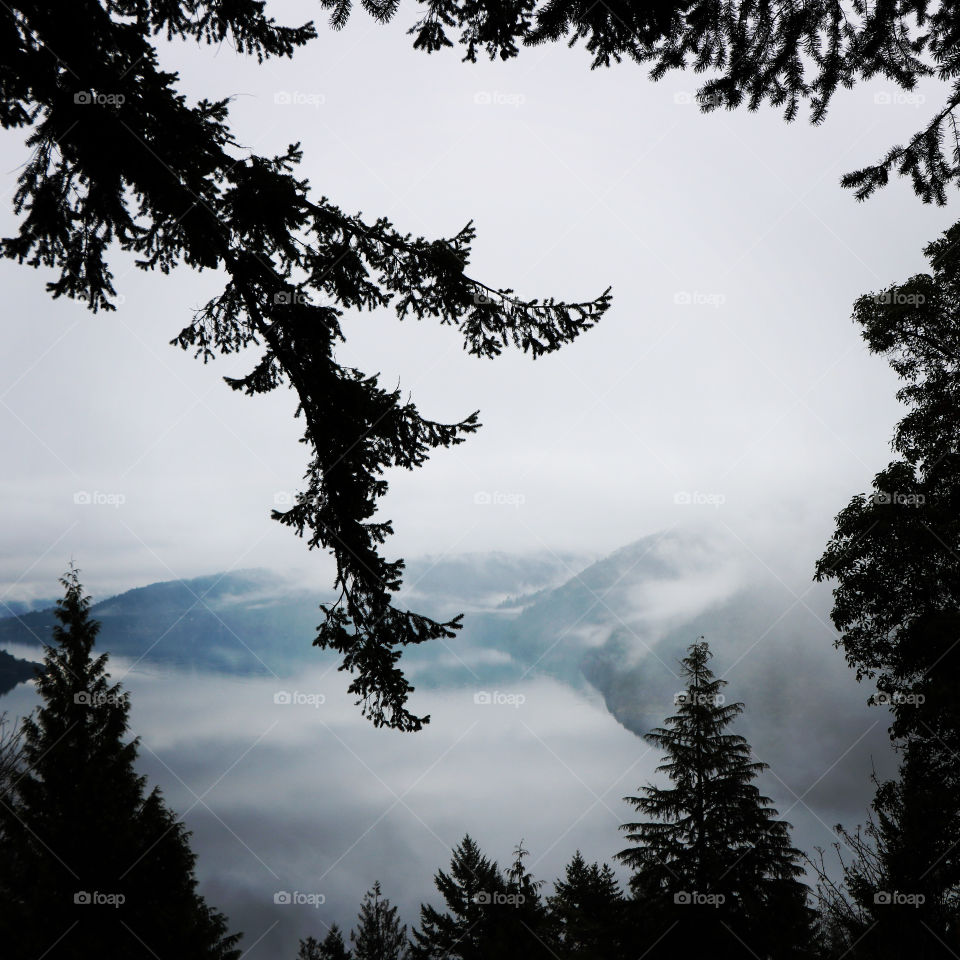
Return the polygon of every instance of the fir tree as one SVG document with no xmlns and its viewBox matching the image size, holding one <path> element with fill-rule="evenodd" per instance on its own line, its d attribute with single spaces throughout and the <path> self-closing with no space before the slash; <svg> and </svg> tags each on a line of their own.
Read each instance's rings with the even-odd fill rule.
<svg viewBox="0 0 960 960">
<path fill-rule="evenodd" d="M 353 960 L 405 960 L 408 952 L 407 927 L 399 922 L 397 907 L 391 905 L 389 900 L 382 897 L 381 885 L 378 880 L 371 889 L 365 894 L 356 926 L 350 933 Z"/>
<path fill-rule="evenodd" d="M 45 647 L 44 668 L 37 673 L 37 689 L 43 705 L 24 722 L 23 771 L 0 803 L 0 886 L 7 895 L 0 907 L 0 939 L 10 960 L 31 960 L 48 954 L 64 960 L 88 960 L 92 957 L 182 957 L 230 960 L 239 956 L 236 935 L 227 935 L 225 918 L 209 908 L 196 891 L 195 858 L 188 845 L 189 835 L 155 790 L 145 794 L 145 778 L 136 774 L 137 740 L 125 741 L 130 701 L 118 684 L 109 684 L 105 654 L 93 659 L 92 651 L 99 624 L 89 618 L 89 598 L 85 596 L 74 568 L 61 581 L 66 591 L 55 612 L 60 623 L 53 630 L 54 645 Z"/>
<path fill-rule="evenodd" d="M 554 892 L 548 899 L 547 903 L 557 942 L 559 955 L 566 960 L 607 960 L 621 956 L 623 948 L 622 940 L 626 906 L 619 882 L 608 865 L 587 864 L 578 850 L 565 870 L 564 878 L 555 883 Z"/>
<path fill-rule="evenodd" d="M 325 606 L 314 644 L 337 651 L 353 679 L 349 688 L 373 723 L 416 731 L 427 719 L 406 709 L 411 687 L 396 663 L 406 645 L 455 635 L 461 618 L 442 622 L 393 605 L 405 565 L 379 550 L 392 531 L 391 521 L 372 519 L 388 486 L 382 475 L 391 467 L 418 468 L 435 449 L 459 444 L 480 427 L 476 412 L 444 423 L 425 419 L 400 390 L 381 387 L 377 377 L 336 362 L 344 313 L 394 307 L 398 317 L 431 318 L 456 328 L 470 354 L 494 358 L 511 344 L 535 357 L 556 350 L 592 326 L 610 305 L 608 293 L 584 304 L 520 299 L 507 287 L 490 286 L 466 272 L 475 231 L 470 223 L 448 238 L 430 240 L 400 232 L 385 217 L 369 221 L 345 213 L 296 176 L 301 153 L 296 143 L 276 157 L 259 156 L 243 149 L 229 132 L 228 100 L 188 102 L 175 73 L 163 69 L 155 35 L 216 45 L 225 41 L 258 59 L 291 56 L 315 35 L 314 26 L 282 27 L 264 14 L 264 0 L 113 3 L 79 0 L 57 6 L 30 0 L 0 7 L 0 126 L 24 130 L 28 152 L 14 197 L 18 233 L 0 241 L 0 256 L 52 271 L 50 294 L 80 299 L 93 311 L 114 309 L 113 257 L 121 250 L 133 255 L 139 268 L 167 272 L 177 265 L 221 271 L 225 285 L 171 341 L 206 361 L 254 346 L 259 354 L 246 376 L 225 379 L 231 388 L 253 396 L 287 385 L 296 392 L 308 455 L 304 490 L 287 509 L 273 511 L 274 518 L 336 558 L 336 602 Z"/>
<path fill-rule="evenodd" d="M 470 836 L 466 835 L 452 853 L 449 875 L 438 870 L 434 883 L 444 899 L 446 911 L 442 912 L 429 905 L 422 905 L 420 928 L 413 931 L 411 960 L 483 960 L 488 957 L 547 958 L 553 953 L 547 911 L 540 895 L 541 881 L 536 881 L 526 868 L 524 860 L 528 853 L 521 844 L 515 849 L 513 863 L 503 874 L 496 863 L 485 857 Z"/>
<path fill-rule="evenodd" d="M 471 837 L 467 835 L 452 852 L 449 874 L 439 869 L 435 877 L 435 884 L 445 903 L 446 911 L 442 912 L 429 905 L 421 905 L 420 927 L 412 932 L 411 960 L 440 960 L 445 957 L 463 960 L 481 960 L 487 953 L 494 939 L 494 922 L 497 915 L 485 907 L 495 899 L 506 895 L 506 886 L 497 864 L 485 857 Z"/>
<path fill-rule="evenodd" d="M 350 960 L 350 953 L 346 947 L 340 930 L 337 924 L 333 924 L 322 942 L 313 937 L 308 937 L 300 941 L 299 950 L 297 960 Z"/>
<path fill-rule="evenodd" d="M 504 957 L 515 957 L 519 960 L 532 960 L 536 958 L 550 960 L 556 956 L 548 911 L 540 892 L 543 882 L 536 880 L 526 867 L 525 859 L 529 854 L 521 841 L 514 850 L 514 858 L 505 878 L 506 898 L 503 905 L 506 909 L 497 912 L 497 939 L 500 945 L 493 955 Z M 487 904 L 496 911 L 497 903 Z"/>
<path fill-rule="evenodd" d="M 710 650 L 701 637 L 681 662 L 687 690 L 677 695 L 678 711 L 645 738 L 666 753 L 658 770 L 669 776 L 671 787 L 646 786 L 642 796 L 624 798 L 649 819 L 623 825 L 632 846 L 616 856 L 634 870 L 631 884 L 640 909 L 652 922 L 651 956 L 674 956 L 682 943 L 685 951 L 709 950 L 713 956 L 745 956 L 748 949 L 763 957 L 796 957 L 806 945 L 808 921 L 805 887 L 796 879 L 802 874 L 798 852 L 789 843 L 788 824 L 777 819 L 769 798 L 762 796 L 753 781 L 767 765 L 751 759 L 751 748 L 744 738 L 724 731 L 743 710 L 743 703 L 726 704 L 722 691 L 725 683 L 709 671 Z"/>
</svg>

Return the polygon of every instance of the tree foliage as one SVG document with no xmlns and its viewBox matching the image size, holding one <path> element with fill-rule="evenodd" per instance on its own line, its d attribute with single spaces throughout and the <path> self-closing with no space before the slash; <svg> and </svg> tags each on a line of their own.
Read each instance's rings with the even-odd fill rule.
<svg viewBox="0 0 960 960">
<path fill-rule="evenodd" d="M 394 606 L 404 564 L 381 555 L 392 522 L 373 517 L 387 488 L 386 469 L 420 467 L 435 448 L 457 445 L 480 426 L 476 412 L 448 424 L 424 418 L 410 399 L 380 385 L 377 377 L 336 362 L 343 313 L 392 307 L 399 318 L 432 319 L 457 329 L 469 353 L 494 358 L 511 345 L 535 357 L 554 351 L 593 325 L 609 306 L 609 292 L 585 303 L 517 299 L 511 289 L 490 287 L 466 273 L 475 231 L 471 223 L 450 237 L 432 240 L 400 232 L 385 217 L 368 222 L 313 194 L 296 172 L 302 156 L 296 143 L 276 157 L 257 156 L 230 135 L 227 100 L 188 102 L 174 73 L 163 69 L 154 37 L 225 43 L 259 59 L 290 56 L 315 35 L 313 26 L 282 27 L 266 16 L 263 2 L 79 0 L 68 5 L 18 1 L 0 7 L 0 125 L 24 130 L 31 153 L 20 173 L 14 200 L 20 230 L 0 242 L 0 254 L 20 263 L 51 269 L 50 294 L 83 300 L 92 311 L 113 309 L 116 293 L 110 259 L 118 249 L 134 255 L 138 268 L 168 272 L 178 265 L 219 271 L 225 286 L 172 341 L 205 361 L 253 347 L 260 356 L 247 376 L 226 380 L 232 388 L 252 396 L 286 385 L 295 391 L 309 456 L 304 489 L 292 506 L 272 516 L 336 559 L 337 602 L 324 607 L 315 645 L 337 651 L 365 714 L 376 724 L 417 731 L 426 720 L 406 709 L 410 687 L 397 663 L 405 646 L 454 635 L 462 619 L 443 622 Z"/>
<path fill-rule="evenodd" d="M 378 880 L 364 897 L 356 925 L 349 935 L 352 946 L 351 955 L 354 960 L 405 960 L 408 954 L 407 928 L 398 920 L 398 907 L 391 905 L 389 899 L 383 897 L 380 884 Z"/>
<path fill-rule="evenodd" d="M 524 860 L 528 853 L 521 844 L 516 848 L 513 862 L 507 871 L 501 872 L 497 864 L 484 856 L 473 839 L 467 834 L 452 853 L 449 873 L 439 870 L 435 877 L 435 885 L 443 898 L 446 909 L 441 911 L 428 904 L 421 905 L 420 927 L 413 932 L 411 960 L 483 960 L 489 957 L 516 958 L 524 960 L 546 960 L 555 954 L 552 948 L 547 911 L 540 894 L 541 882 L 535 880 L 525 867 Z"/>
<path fill-rule="evenodd" d="M 618 880 L 609 865 L 587 864 L 578 850 L 565 869 L 564 877 L 556 881 L 553 894 L 547 900 L 558 949 L 558 955 L 566 960 L 608 960 L 625 955 L 624 928 L 625 900 Z"/>
<path fill-rule="evenodd" d="M 857 494 L 836 518 L 836 529 L 816 567 L 816 579 L 835 581 L 832 620 L 841 634 L 838 642 L 859 678 L 875 678 L 880 701 L 890 706 L 894 719 L 891 735 L 938 741 L 954 752 L 960 744 L 960 712 L 955 695 L 960 629 L 960 446 L 960 334 L 955 323 L 960 303 L 960 224 L 925 249 L 932 269 L 888 290 L 860 297 L 853 314 L 871 351 L 884 356 L 904 382 L 897 395 L 908 410 L 895 429 L 892 446 L 897 458 L 875 476 L 871 493 Z"/>
<path fill-rule="evenodd" d="M 22 769 L 0 800 L 0 939 L 10 960 L 28 960 L 49 954 L 67 960 L 120 956 L 142 958 L 168 956 L 237 960 L 236 935 L 227 935 L 225 917 L 209 908 L 196 891 L 195 858 L 189 847 L 189 833 L 164 803 L 157 788 L 147 793 L 145 779 L 136 773 L 137 740 L 125 741 L 130 704 L 118 684 L 109 684 L 105 654 L 94 658 L 92 650 L 99 624 L 88 617 L 89 598 L 84 595 L 75 569 L 62 578 L 65 594 L 58 604 L 53 646 L 45 647 L 44 668 L 36 677 L 41 707 L 23 723 Z"/>
<path fill-rule="evenodd" d="M 879 77 L 909 92 L 925 77 L 952 81 L 945 105 L 906 144 L 893 146 L 878 162 L 846 175 L 841 182 L 863 200 L 888 182 L 891 173 L 908 176 L 923 202 L 946 203 L 946 186 L 960 178 L 960 147 L 955 113 L 960 105 L 960 48 L 960 13 L 953 4 L 914 0 L 839 3 L 835 0 L 656 0 L 646 3 L 623 0 L 596 3 L 580 0 L 423 0 L 424 13 L 410 28 L 415 47 L 431 53 L 460 43 L 469 62 L 482 55 L 505 60 L 518 56 L 522 48 L 560 41 L 585 45 L 595 69 L 628 60 L 648 66 L 651 79 L 660 80 L 671 71 L 689 69 L 708 76 L 696 93 L 703 112 L 742 107 L 755 111 L 765 104 L 782 109 L 786 121 L 794 120 L 805 103 L 813 123 L 822 122 L 837 91 Z M 334 28 L 342 27 L 351 12 L 352 0 L 324 0 Z M 390 19 L 399 7 L 395 0 L 367 0 L 362 6 L 381 21 Z"/>
<path fill-rule="evenodd" d="M 944 765 L 942 755 L 917 741 L 906 742 L 898 779 L 878 783 L 867 825 L 853 832 L 837 826 L 842 841 L 834 845 L 843 873 L 838 882 L 826 868 L 822 850 L 818 861 L 810 861 L 819 876 L 817 895 L 822 959 L 827 960 L 891 960 L 908 955 L 923 960 L 947 960 L 960 950 L 960 872 L 956 849 L 960 841 L 960 809 L 957 802 L 957 777 L 952 765 Z M 844 848 L 853 853 L 845 857 Z"/>
<path fill-rule="evenodd" d="M 624 798 L 647 818 L 621 826 L 633 845 L 616 856 L 633 870 L 631 884 L 640 909 L 651 921 L 649 937 L 659 956 L 674 955 L 681 941 L 693 952 L 691 938 L 716 956 L 740 956 L 744 944 L 761 956 L 788 957 L 802 955 L 807 920 L 806 889 L 797 879 L 802 873 L 799 851 L 790 846 L 789 825 L 779 819 L 770 799 L 762 795 L 753 781 L 767 765 L 752 759 L 751 747 L 743 737 L 725 731 L 744 709 L 742 702 L 727 704 L 721 691 L 726 684 L 709 670 L 710 649 L 703 640 L 692 645 L 681 662 L 687 688 L 677 695 L 678 711 L 644 738 L 665 752 L 664 762 L 656 769 L 669 777 L 670 787 L 646 786 L 641 796 Z"/>
</svg>

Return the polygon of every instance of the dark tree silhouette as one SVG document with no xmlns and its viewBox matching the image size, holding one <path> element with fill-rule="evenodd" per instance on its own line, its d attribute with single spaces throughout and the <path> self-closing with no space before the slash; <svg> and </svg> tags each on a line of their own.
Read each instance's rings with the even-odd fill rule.
<svg viewBox="0 0 960 960">
<path fill-rule="evenodd" d="M 864 938 L 881 952 L 907 942 L 886 931 L 891 917 L 912 925 L 919 947 L 936 956 L 939 949 L 928 931 L 937 931 L 935 939 L 956 943 L 956 903 L 960 895 L 960 777 L 956 761 L 960 744 L 960 707 L 955 694 L 960 661 L 960 428 L 960 336 L 956 321 L 960 304 L 960 224 L 926 247 L 930 270 L 889 289 L 859 298 L 853 314 L 871 351 L 884 356 L 904 383 L 897 394 L 908 410 L 895 429 L 891 446 L 897 458 L 875 476 L 870 494 L 857 494 L 836 518 L 836 529 L 816 567 L 815 579 L 835 581 L 832 617 L 849 665 L 877 685 L 872 701 L 888 707 L 892 714 L 891 737 L 904 756 L 900 779 L 879 786 L 875 805 L 876 821 L 868 826 L 848 883 L 855 909 L 844 916 L 858 919 L 850 942 L 876 926 L 881 932 Z M 926 903 L 893 910 L 874 908 L 868 899 L 870 881 L 880 889 L 922 894 Z"/>
<path fill-rule="evenodd" d="M 54 645 L 45 647 L 44 667 L 37 675 L 37 689 L 43 702 L 36 714 L 24 721 L 23 770 L 0 802 L 0 939 L 9 960 L 31 960 L 48 955 L 67 960 L 89 960 L 93 957 L 182 957 L 235 960 L 237 935 L 227 935 L 225 917 L 211 910 L 197 892 L 189 834 L 164 803 L 157 789 L 145 793 L 145 778 L 136 774 L 137 740 L 124 741 L 128 726 L 129 700 L 118 685 L 108 683 L 105 654 L 93 659 L 92 650 L 99 624 L 88 617 L 89 599 L 84 594 L 75 568 L 61 580 L 66 591 L 56 611 L 60 624 L 54 628 Z"/>
<path fill-rule="evenodd" d="M 407 928 L 399 922 L 397 907 L 391 905 L 388 899 L 382 897 L 381 885 L 378 880 L 371 889 L 365 894 L 356 925 L 350 934 L 353 960 L 405 960 L 408 954 Z"/>
<path fill-rule="evenodd" d="M 291 55 L 315 35 L 311 24 L 289 29 L 264 16 L 264 2 L 215 0 L 123 3 L 77 0 L 68 4 L 17 2 L 0 6 L 0 125 L 25 129 L 31 153 L 21 172 L 14 200 L 20 232 L 0 241 L 0 255 L 55 272 L 48 292 L 85 301 L 92 311 L 115 308 L 111 255 L 118 249 L 134 254 L 141 269 L 168 272 L 178 265 L 223 271 L 226 285 L 172 341 L 206 361 L 250 347 L 260 347 L 260 357 L 248 376 L 226 381 L 249 396 L 287 385 L 296 392 L 309 456 L 304 491 L 290 508 L 272 516 L 336 558 L 338 601 L 324 609 L 315 644 L 338 651 L 353 679 L 349 688 L 373 723 L 416 731 L 427 719 L 405 709 L 411 687 L 396 664 L 405 645 L 453 635 L 462 618 L 441 622 L 392 605 L 402 582 L 403 560 L 386 560 L 379 550 L 392 531 L 391 521 L 374 519 L 387 467 L 420 467 L 434 449 L 458 444 L 480 427 L 476 412 L 452 424 L 424 419 L 413 403 L 361 371 L 336 362 L 343 312 L 393 307 L 399 317 L 430 318 L 457 328 L 469 353 L 493 358 L 511 344 L 536 358 L 569 342 L 594 324 L 609 306 L 609 293 L 579 305 L 516 298 L 511 289 L 490 287 L 466 273 L 474 231 L 470 223 L 450 238 L 430 240 L 401 233 L 384 217 L 371 222 L 346 214 L 324 197 L 313 199 L 306 181 L 295 176 L 301 154 L 296 144 L 276 158 L 253 155 L 231 138 L 227 101 L 201 100 L 192 106 L 177 88 L 177 75 L 162 69 L 153 35 L 209 43 L 231 42 L 238 51 L 263 58 Z"/>
<path fill-rule="evenodd" d="M 9 722 L 6 712 L 0 716 L 0 802 L 7 800 L 17 780 L 24 773 L 24 754 L 23 729 L 22 725 Z M 0 831 L 3 827 L 3 822 L 0 818 Z"/>
<path fill-rule="evenodd" d="M 650 66 L 650 78 L 660 80 L 672 70 L 689 69 L 713 74 L 696 91 L 702 111 L 745 106 L 753 112 L 765 104 L 782 108 L 787 122 L 795 119 L 803 103 L 809 104 L 811 122 L 822 123 L 836 91 L 878 76 L 909 92 L 924 78 L 952 79 L 951 91 L 942 109 L 904 145 L 893 146 L 879 162 L 846 175 L 841 182 L 863 200 L 888 182 L 891 173 L 909 176 L 923 202 L 946 203 L 946 186 L 960 179 L 960 147 L 956 116 L 960 95 L 960 13 L 955 4 L 922 0 L 887 0 L 873 4 L 860 0 L 844 5 L 834 0 L 728 0 L 692 0 L 640 2 L 621 0 L 597 3 L 586 0 L 525 0 L 509 3 L 469 0 L 423 0 L 425 13 L 410 29 L 416 47 L 431 53 L 459 42 L 465 49 L 464 60 L 475 61 L 478 53 L 505 60 L 517 56 L 521 47 L 560 41 L 584 42 L 596 68 L 629 59 Z M 352 0 L 323 0 L 334 28 L 342 27 L 351 13 Z M 400 4 L 370 0 L 362 6 L 382 22 L 392 18 Z"/>
<path fill-rule="evenodd" d="M 421 905 L 420 927 L 412 932 L 411 957 L 415 960 L 439 960 L 445 956 L 462 960 L 481 960 L 493 939 L 493 926 L 497 915 L 486 908 L 493 898 L 506 895 L 506 885 L 496 863 L 486 858 L 470 836 L 466 835 L 452 853 L 449 874 L 439 869 L 435 877 L 435 884 L 445 903 L 446 911 L 442 912 L 429 905 Z"/>
<path fill-rule="evenodd" d="M 587 864 L 578 850 L 565 870 L 564 877 L 556 881 L 553 893 L 547 900 L 559 954 L 565 960 L 611 960 L 625 955 L 624 930 L 625 900 L 618 880 L 608 865 Z"/>
<path fill-rule="evenodd" d="M 648 922 L 651 956 L 676 956 L 678 950 L 694 957 L 700 949 L 721 957 L 743 956 L 745 948 L 763 957 L 782 958 L 800 956 L 806 948 L 809 920 L 805 887 L 797 878 L 801 875 L 800 852 L 789 845 L 789 824 L 779 820 L 769 798 L 761 795 L 753 780 L 768 765 L 751 759 L 751 749 L 745 738 L 724 731 L 743 712 L 743 703 L 726 704 L 721 692 L 726 682 L 714 676 L 707 665 L 712 654 L 704 641 L 691 645 L 681 664 L 688 688 L 679 696 L 677 713 L 667 718 L 665 727 L 654 729 L 644 739 L 665 751 L 664 763 L 656 769 L 670 776 L 670 787 L 646 786 L 642 796 L 624 798 L 649 819 L 622 825 L 633 845 L 616 856 L 634 870 L 631 884 L 639 909 Z"/>
<path fill-rule="evenodd" d="M 956 773 L 945 768 L 942 755 L 931 752 L 925 744 L 914 742 L 906 745 L 898 779 L 879 783 L 867 825 L 853 832 L 837 827 L 843 842 L 833 845 L 843 868 L 841 882 L 836 882 L 825 865 L 822 851 L 818 861 L 811 861 L 820 878 L 817 889 L 822 945 L 821 954 L 824 960 L 891 960 L 907 956 L 921 960 L 947 960 L 960 952 L 960 879 L 955 849 L 960 842 L 960 818 L 956 796 Z M 845 857 L 844 847 L 853 854 Z"/>
<path fill-rule="evenodd" d="M 551 939 L 547 911 L 540 895 L 541 882 L 535 880 L 526 869 L 524 862 L 527 852 L 521 844 L 516 848 L 510 868 L 503 874 L 495 863 L 486 858 L 470 836 L 466 835 L 452 853 L 449 875 L 439 870 L 435 877 L 435 884 L 443 898 L 446 910 L 442 912 L 429 905 L 422 905 L 420 928 L 413 930 L 411 960 L 484 960 L 488 957 L 546 959 L 555 955 Z"/>
<path fill-rule="evenodd" d="M 312 937 L 301 939 L 297 960 L 350 960 L 351 955 L 345 944 L 340 930 L 337 924 L 333 924 L 324 939 L 320 941 Z"/>
<path fill-rule="evenodd" d="M 909 409 L 895 429 L 892 446 L 898 457 L 874 478 L 872 494 L 857 494 L 836 518 L 836 529 L 816 567 L 816 580 L 835 580 L 832 620 L 841 634 L 838 642 L 858 677 L 876 679 L 878 698 L 893 710 L 892 736 L 918 738 L 955 753 L 960 745 L 960 708 L 955 695 L 955 680 L 960 664 L 960 556 L 960 416 L 960 333 L 956 321 L 960 304 L 960 225 L 956 225 L 925 249 L 932 269 L 888 290 L 860 297 L 853 314 L 871 351 L 886 357 L 904 383 L 897 396 Z"/>
</svg>

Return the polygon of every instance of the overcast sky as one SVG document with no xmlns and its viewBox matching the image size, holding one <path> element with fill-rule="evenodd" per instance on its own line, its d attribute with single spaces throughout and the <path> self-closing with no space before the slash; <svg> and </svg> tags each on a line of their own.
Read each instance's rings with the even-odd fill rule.
<svg viewBox="0 0 960 960">
<path fill-rule="evenodd" d="M 922 205 L 902 180 L 859 205 L 838 181 L 912 135 L 939 106 L 936 84 L 905 99 L 880 80 L 840 94 L 824 125 L 784 124 L 778 112 L 699 114 L 693 75 L 675 74 L 654 85 L 635 64 L 590 72 L 588 54 L 559 45 L 528 50 L 512 63 L 462 64 L 459 50 L 427 57 L 403 33 L 415 15 L 407 3 L 389 28 L 360 13 L 341 34 L 327 29 L 292 60 L 259 65 L 224 48 L 164 47 L 189 98 L 231 97 L 234 135 L 251 150 L 268 155 L 302 142 L 302 175 L 341 208 L 428 238 L 452 235 L 472 218 L 479 231 L 470 274 L 524 296 L 586 300 L 613 286 L 614 304 L 596 330 L 536 363 L 515 353 L 484 362 L 467 355 L 455 331 L 430 322 L 398 322 L 390 311 L 345 317 L 339 358 L 410 392 L 427 418 L 455 422 L 479 408 L 484 429 L 414 473 L 395 471 L 383 511 L 396 525 L 388 556 L 493 551 L 601 554 L 674 526 L 708 526 L 737 549 L 736 587 L 772 578 L 787 586 L 784 615 L 798 602 L 838 512 L 889 460 L 898 384 L 882 358 L 869 357 L 850 318 L 853 300 L 925 269 L 922 247 L 953 222 L 949 211 Z M 170 685 L 145 670 L 130 676 L 145 768 L 197 832 L 200 868 L 213 898 L 243 914 L 252 939 L 274 921 L 272 891 L 311 884 L 356 835 L 358 847 L 323 891 L 344 917 L 378 870 L 410 922 L 450 844 L 471 828 L 502 862 L 521 835 L 551 880 L 578 844 L 599 858 L 617 850 L 621 796 L 651 775 L 656 758 L 593 695 L 540 677 L 529 684 L 529 711 L 480 714 L 458 691 L 424 693 L 435 719 L 427 733 L 401 740 L 360 720 L 336 674 L 321 735 L 306 714 L 274 715 L 270 682 L 176 678 L 178 709 L 170 715 Z M 4 458 L 0 504 L 0 600 L 52 596 L 71 556 L 96 598 L 147 583 L 238 568 L 271 567 L 328 588 L 332 564 L 269 518 L 276 497 L 298 490 L 306 453 L 289 391 L 249 399 L 231 391 L 220 378 L 249 371 L 256 352 L 204 365 L 168 343 L 223 281 L 214 274 L 145 275 L 118 257 L 119 310 L 104 316 L 46 296 L 44 273 L 0 261 L 6 343 L 0 354 L 0 433 Z M 866 766 L 883 730 L 859 715 L 811 751 L 810 787 L 851 797 L 796 803 L 784 783 L 770 787 L 806 847 L 829 842 L 829 818 L 861 819 L 870 790 Z M 660 618 L 694 616 L 712 585 L 726 596 L 727 567 L 721 564 L 648 599 Z M 17 132 L 0 134 L 0 231 L 16 230 L 9 204 L 26 151 Z M 845 670 L 819 606 L 813 605 L 821 630 L 797 656 Z M 322 12 L 314 4 L 270 3 L 276 18 L 296 21 Z M 511 791 L 534 798 L 537 819 L 525 821 Z M 8 700 L 12 712 L 30 707 L 33 693 L 22 686 Z M 752 701 L 775 704 L 777 690 L 755 690 L 737 676 Z M 192 801 L 238 759 L 206 805 Z M 738 638 L 728 636 L 724 656 L 734 664 Z M 815 730 L 828 733 L 831 713 L 819 713 Z M 796 698 L 797 717 L 820 709 Z"/>
<path fill-rule="evenodd" d="M 891 88 L 878 80 L 841 94 L 824 126 L 785 125 L 777 112 L 701 115 L 689 101 L 695 78 L 679 73 L 653 85 L 635 64 L 590 72 L 587 54 L 558 45 L 526 51 L 515 63 L 461 64 L 459 50 L 431 57 L 414 52 L 404 31 L 414 12 L 403 6 L 395 24 L 385 29 L 360 12 L 339 35 L 321 25 L 319 38 L 290 60 L 261 66 L 224 48 L 171 46 L 164 53 L 191 98 L 234 96 L 233 129 L 249 149 L 270 154 L 299 139 L 304 149 L 303 175 L 346 211 L 391 218 L 401 230 L 433 237 L 452 234 L 473 217 L 479 232 L 471 271 L 490 285 L 512 286 L 522 295 L 585 299 L 613 285 L 614 305 L 599 327 L 555 355 L 535 362 L 513 354 L 488 362 L 467 356 L 455 331 L 429 322 L 399 324 L 389 312 L 346 317 L 342 359 L 410 391 L 426 417 L 453 421 L 479 408 L 484 430 L 460 447 L 437 454 L 424 470 L 396 473 L 384 509 L 398 533 L 387 547 L 395 554 L 554 549 L 609 550 L 644 534 L 707 514 L 744 536 L 758 536 L 758 553 L 775 563 L 785 544 L 812 560 L 831 528 L 831 518 L 887 461 L 896 408 L 894 380 L 882 359 L 867 356 L 850 318 L 852 300 L 923 269 L 922 247 L 950 223 L 949 212 L 921 205 L 900 180 L 864 205 L 840 189 L 837 179 L 913 133 L 937 107 L 937 87 L 922 88 L 918 103 L 878 103 Z M 117 285 L 125 300 L 116 314 L 91 316 L 78 304 L 48 299 L 44 273 L 2 262 L 6 342 L 0 358 L 0 417 L 4 448 L 0 596 L 49 595 L 71 555 L 97 594 L 148 582 L 242 566 L 314 569 L 322 579 L 329 567 L 268 516 L 277 492 L 297 489 L 305 455 L 288 391 L 251 399 L 232 393 L 219 378 L 252 367 L 255 353 L 205 366 L 167 343 L 219 285 L 212 274 L 143 275 L 118 258 Z M 16 132 L 0 137 L 4 232 L 14 229 L 9 201 L 25 150 Z M 276 3 L 277 17 L 303 18 L 321 11 L 312 5 Z M 724 497 L 722 505 L 674 502 L 683 492 Z M 513 504 L 476 504 L 477 493 L 513 494 Z M 80 491 L 116 502 L 75 504 Z"/>
</svg>

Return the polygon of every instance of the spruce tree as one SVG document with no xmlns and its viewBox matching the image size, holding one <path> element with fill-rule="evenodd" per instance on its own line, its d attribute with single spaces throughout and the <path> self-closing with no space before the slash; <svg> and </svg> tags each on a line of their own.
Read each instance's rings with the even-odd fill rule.
<svg viewBox="0 0 960 960">
<path fill-rule="evenodd" d="M 622 941 L 626 906 L 619 882 L 608 865 L 599 866 L 596 862 L 588 865 L 578 850 L 565 870 L 564 878 L 556 881 L 553 893 L 547 901 L 559 955 L 566 960 L 607 960 L 621 956 L 624 946 Z"/>
<path fill-rule="evenodd" d="M 497 917 L 496 927 L 499 946 L 494 955 L 504 957 L 514 957 L 518 960 L 550 960 L 556 956 L 554 939 L 547 908 L 540 893 L 543 882 L 536 880 L 526 867 L 525 860 L 530 853 L 523 847 L 522 839 L 514 850 L 514 858 L 505 878 L 506 898 L 500 911 L 496 903 L 488 904 L 494 911 Z"/>
<path fill-rule="evenodd" d="M 333 924 L 324 939 L 320 941 L 313 937 L 309 937 L 300 940 L 299 949 L 297 960 L 350 960 L 350 954 L 345 945 L 342 934 L 337 924 Z"/>
<path fill-rule="evenodd" d="M 483 960 L 488 957 L 546 958 L 553 954 L 548 914 L 540 894 L 541 882 L 535 880 L 526 868 L 524 861 L 528 853 L 520 843 L 514 852 L 514 859 L 507 872 L 501 872 L 497 864 L 485 857 L 471 836 L 467 835 L 452 852 L 449 875 L 440 869 L 435 876 L 435 884 L 444 899 L 446 910 L 441 911 L 429 905 L 421 905 L 421 928 L 413 930 L 411 960 Z"/>
<path fill-rule="evenodd" d="M 494 939 L 494 922 L 497 915 L 485 907 L 495 899 L 506 895 L 506 886 L 497 864 L 484 856 L 475 842 L 468 834 L 452 852 L 449 873 L 438 870 L 434 881 L 447 909 L 443 913 L 427 903 L 421 906 L 420 927 L 412 932 L 411 960 L 441 960 L 444 956 L 456 960 L 482 960 Z"/>
<path fill-rule="evenodd" d="M 66 593 L 58 602 L 52 646 L 46 646 L 43 666 L 36 679 L 41 705 L 24 723 L 23 772 L 0 802 L 0 888 L 7 894 L 0 906 L 0 941 L 9 960 L 32 960 L 48 954 L 62 960 L 89 960 L 94 957 L 156 958 L 165 957 L 228 960 L 238 957 L 237 935 L 227 935 L 225 918 L 208 907 L 196 890 L 195 857 L 189 847 L 189 834 L 164 803 L 157 788 L 147 794 L 145 778 L 135 772 L 138 740 L 127 740 L 129 700 L 118 684 L 110 684 L 106 671 L 107 655 L 91 656 L 99 624 L 89 617 L 90 599 L 84 595 L 76 569 L 72 569 L 61 581 Z"/>
<path fill-rule="evenodd" d="M 751 950 L 761 957 L 784 958 L 801 955 L 809 935 L 805 887 L 797 879 L 801 874 L 800 853 L 789 844 L 789 824 L 779 820 L 769 798 L 762 796 L 753 781 L 767 765 L 751 759 L 751 749 L 745 738 L 725 731 L 743 710 L 743 703 L 726 704 L 722 691 L 726 681 L 716 678 L 707 666 L 712 654 L 701 637 L 681 662 L 682 674 L 688 681 L 685 691 L 677 695 L 678 711 L 644 738 L 665 752 L 664 762 L 656 769 L 670 777 L 671 787 L 645 786 L 642 796 L 624 798 L 648 818 L 622 826 L 633 846 L 616 855 L 634 871 L 631 884 L 638 906 L 649 926 L 651 956 L 676 955 L 676 950 L 707 950 L 719 957 L 748 956 Z"/>
<path fill-rule="evenodd" d="M 356 926 L 350 933 L 353 960 L 405 960 L 408 952 L 407 927 L 399 922 L 397 907 L 391 905 L 389 900 L 382 897 L 381 885 L 378 880 L 364 896 Z"/>
</svg>

